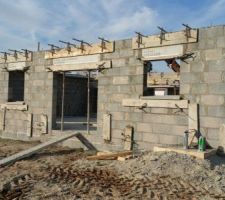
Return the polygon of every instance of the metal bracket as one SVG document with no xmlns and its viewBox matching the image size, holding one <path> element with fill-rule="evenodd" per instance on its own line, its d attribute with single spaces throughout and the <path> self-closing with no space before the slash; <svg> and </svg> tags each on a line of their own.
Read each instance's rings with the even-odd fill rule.
<svg viewBox="0 0 225 200">
<path fill-rule="evenodd" d="M 93 46 L 89 43 L 82 40 L 80 40 L 73 38 L 72 40 L 79 42 L 80 42 L 80 47 L 76 47 L 81 50 L 82 54 L 85 50 L 84 45 L 85 44 L 89 46 L 91 47 Z"/>
<path fill-rule="evenodd" d="M 148 37 L 144 35 L 139 32 L 134 32 L 137 34 L 137 38 L 136 43 L 138 44 L 138 48 L 140 48 L 140 45 L 143 44 L 143 40 L 141 39 L 144 37 Z"/>
<path fill-rule="evenodd" d="M 20 49 L 24 51 L 24 56 L 26 59 L 26 61 L 29 57 L 29 53 L 32 53 L 32 51 L 25 49 Z"/>
<path fill-rule="evenodd" d="M 191 31 L 192 29 L 189 25 L 185 24 L 181 24 L 185 27 L 185 35 L 188 42 L 188 39 L 192 37 L 191 35 Z"/>
<path fill-rule="evenodd" d="M 104 67 L 105 63 L 104 61 L 101 65 L 98 65 L 97 71 L 101 73 L 105 70 L 107 69 Z"/>
<path fill-rule="evenodd" d="M 103 50 L 108 48 L 106 48 L 106 43 L 110 43 L 111 42 L 103 38 L 99 37 L 98 38 L 100 41 L 101 39 L 101 46 L 100 44 L 101 50 L 101 52 L 105 51 Z"/>
<path fill-rule="evenodd" d="M 23 54 L 23 52 L 16 50 L 8 49 L 9 51 L 14 52 L 13 55 L 16 61 L 18 58 L 18 53 Z"/>
<path fill-rule="evenodd" d="M 60 49 L 61 48 L 52 44 L 48 44 L 51 48 L 51 50 L 50 50 L 52 54 L 52 57 L 56 52 L 55 53 L 56 49 Z"/>
<path fill-rule="evenodd" d="M 66 49 L 68 52 L 69 55 L 71 52 L 71 46 L 75 47 L 76 49 L 76 45 L 69 42 L 64 42 L 66 41 L 59 40 L 59 42 L 66 44 Z"/>
<path fill-rule="evenodd" d="M 6 60 L 5 61 L 6 63 L 8 55 L 12 55 L 10 53 L 4 52 L 0 52 L 1 53 L 2 53 L 4 57 L 2 59 Z"/>
<path fill-rule="evenodd" d="M 166 35 L 167 31 L 161 27 L 158 26 L 158 28 L 160 31 L 160 37 L 159 35 L 160 40 L 160 44 L 162 44 L 163 40 L 165 40 L 165 33 Z"/>
<path fill-rule="evenodd" d="M 187 59 L 192 58 L 194 60 L 195 57 L 192 55 L 195 55 L 195 53 L 188 53 L 184 54 L 181 58 L 180 56 L 180 60 L 184 61 L 183 62 L 187 63 L 186 60 Z"/>
</svg>

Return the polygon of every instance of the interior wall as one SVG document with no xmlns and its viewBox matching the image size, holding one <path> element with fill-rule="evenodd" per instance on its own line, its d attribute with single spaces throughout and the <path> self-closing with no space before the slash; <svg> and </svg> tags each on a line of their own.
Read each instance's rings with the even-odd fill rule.
<svg viewBox="0 0 225 200">
<path fill-rule="evenodd" d="M 66 76 L 65 77 L 65 87 L 64 108 L 64 116 L 86 116 L 87 110 L 87 78 L 70 77 Z M 62 76 L 61 74 L 57 74 L 56 79 L 57 77 L 57 104 L 56 108 L 57 112 L 57 116 L 59 117 L 61 116 L 62 96 Z"/>
</svg>

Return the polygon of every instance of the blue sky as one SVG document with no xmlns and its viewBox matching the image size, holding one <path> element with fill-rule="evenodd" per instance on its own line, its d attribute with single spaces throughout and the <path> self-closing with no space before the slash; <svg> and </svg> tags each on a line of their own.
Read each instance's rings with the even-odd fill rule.
<svg viewBox="0 0 225 200">
<path fill-rule="evenodd" d="M 98 36 L 102 36 L 108 39 L 113 40 L 124 38 L 130 38 L 134 36 L 134 31 L 139 31 L 145 34 L 158 34 L 157 26 L 161 26 L 170 31 L 175 31 L 183 29 L 181 23 L 186 23 L 193 27 L 203 27 L 212 25 L 225 24 L 225 0 L 0 0 L 0 52 L 9 48 L 16 49 L 27 48 L 33 50 L 37 49 L 37 42 L 40 41 L 42 49 L 48 48 L 46 44 L 51 43 L 59 45 L 58 39 L 70 41 L 72 37 L 83 39 L 90 42 L 96 42 Z"/>
</svg>

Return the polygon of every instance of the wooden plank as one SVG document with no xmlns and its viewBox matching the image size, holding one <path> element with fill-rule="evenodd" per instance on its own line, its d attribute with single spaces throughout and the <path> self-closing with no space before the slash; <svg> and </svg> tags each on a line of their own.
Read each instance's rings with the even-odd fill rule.
<svg viewBox="0 0 225 200">
<path fill-rule="evenodd" d="M 0 63 L 16 63 L 20 62 L 24 62 L 28 61 L 28 62 L 32 61 L 32 56 L 33 56 L 31 52 L 29 53 L 28 54 L 28 58 L 24 57 L 24 55 L 20 54 L 18 54 L 18 58 L 16 60 L 15 57 L 11 55 L 9 56 L 7 56 L 7 61 L 5 62 L 5 60 L 4 59 L 0 59 Z"/>
<path fill-rule="evenodd" d="M 1 104 L 0 107 L 2 109 L 6 108 L 8 110 L 14 110 L 27 111 L 28 109 L 28 105 L 21 105 L 13 104 L 9 104 L 5 103 L 7 104 Z"/>
<path fill-rule="evenodd" d="M 192 129 L 197 130 L 199 129 L 199 125 L 198 122 L 199 124 L 198 113 L 198 104 L 194 103 L 190 103 L 188 106 L 188 129 L 190 130 Z M 189 133 L 189 145 L 191 145 L 191 142 L 197 143 L 197 138 L 192 139 L 194 136 L 195 132 L 193 131 Z"/>
<path fill-rule="evenodd" d="M 132 156 L 134 155 L 129 155 L 127 156 L 120 156 L 116 159 L 119 161 L 123 161 L 128 160 L 134 157 Z"/>
<path fill-rule="evenodd" d="M 65 48 L 56 50 L 54 55 L 50 51 L 46 51 L 45 54 L 45 59 L 57 58 L 68 57 L 87 55 L 100 54 L 105 53 L 109 53 L 114 51 L 114 42 L 110 42 L 108 43 L 104 43 L 106 44 L 106 48 L 102 50 L 100 46 L 100 44 L 92 44 L 92 47 L 85 45 L 85 51 L 82 52 L 81 50 L 73 47 L 71 47 L 71 52 L 68 52 Z"/>
<path fill-rule="evenodd" d="M 32 137 L 32 130 L 33 118 L 33 114 L 32 113 L 28 113 L 27 116 L 27 135 L 28 137 Z"/>
<path fill-rule="evenodd" d="M 42 150 L 43 149 L 58 143 L 66 140 L 70 138 L 74 137 L 79 133 L 74 133 L 70 134 L 66 134 L 63 136 L 56 139 L 51 140 L 47 142 L 41 144 L 33 147 L 27 150 L 22 151 L 13 155 L 8 157 L 1 160 L 0 161 L 0 167 L 6 166 L 7 165 L 11 163 L 13 163 L 24 158 L 31 156 L 31 155 L 36 153 Z"/>
<path fill-rule="evenodd" d="M 154 147 L 153 150 L 155 152 L 175 152 L 181 154 L 183 154 L 196 157 L 196 158 L 205 159 L 213 155 L 215 155 L 217 150 L 215 149 L 207 149 L 207 150 L 203 152 L 199 151 L 196 149 L 187 149 L 177 148 L 161 147 Z"/>
<path fill-rule="evenodd" d="M 42 114 L 40 118 L 41 122 L 41 133 L 43 134 L 47 134 L 48 130 L 47 131 L 48 127 L 48 120 L 47 115 L 43 114 Z"/>
<path fill-rule="evenodd" d="M 109 153 L 104 154 L 106 155 L 101 155 L 89 156 L 88 155 L 87 160 L 103 160 L 111 158 L 109 159 L 115 159 L 120 156 L 124 156 L 131 155 L 132 153 L 132 151 L 121 151 L 123 152 Z"/>
<path fill-rule="evenodd" d="M 124 99 L 123 98 L 122 103 L 123 106 L 138 107 L 144 106 L 149 107 L 167 108 L 188 108 L 188 100 L 159 100 L 153 99 L 149 100 L 135 99 Z"/>
<path fill-rule="evenodd" d="M 191 32 L 191 37 L 187 39 L 185 31 L 174 32 L 165 34 L 165 40 L 162 41 L 162 45 L 160 42 L 160 35 L 155 35 L 144 37 L 142 37 L 142 45 L 141 43 L 139 48 L 138 46 L 137 39 L 137 37 L 134 37 L 132 40 L 132 48 L 135 49 L 143 48 L 156 47 L 171 45 L 184 44 L 189 43 L 193 43 L 198 41 L 198 30 L 196 29 L 192 29 Z"/>
<path fill-rule="evenodd" d="M 103 152 L 97 152 L 96 156 L 97 155 L 98 156 L 102 155 L 111 154 L 113 152 L 105 151 Z"/>
<path fill-rule="evenodd" d="M 126 127 L 124 133 L 124 139 L 125 137 L 124 144 L 124 150 L 130 150 L 132 149 L 133 139 L 133 127 L 129 125 L 127 126 Z"/>
<path fill-rule="evenodd" d="M 54 72 L 55 71 L 74 71 L 85 70 L 89 70 L 101 68 L 111 68 L 111 61 L 100 61 L 102 62 L 86 63 L 76 64 L 60 65 L 55 65 L 54 67 L 54 65 L 46 67 L 46 69 L 47 69 Z"/>
<path fill-rule="evenodd" d="M 111 114 L 103 114 L 103 132 L 102 130 L 103 135 L 103 139 L 109 141 L 111 140 Z"/>
<path fill-rule="evenodd" d="M 173 58 L 177 58 L 181 57 L 185 54 L 183 45 L 175 45 L 171 46 L 164 46 L 160 47 L 146 48 L 141 50 L 141 60 L 163 60 Z"/>
</svg>

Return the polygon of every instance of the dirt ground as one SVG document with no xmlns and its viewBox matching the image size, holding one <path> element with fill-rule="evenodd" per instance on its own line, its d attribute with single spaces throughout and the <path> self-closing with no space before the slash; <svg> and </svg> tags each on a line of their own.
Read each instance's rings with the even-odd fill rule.
<svg viewBox="0 0 225 200">
<path fill-rule="evenodd" d="M 0 168 L 0 200 L 13 199 L 63 199 L 68 200 L 72 199 L 97 200 L 121 200 L 125 199 L 142 200 L 148 199 L 159 200 L 170 200 L 183 199 L 187 200 L 196 199 L 225 199 L 225 158 L 216 156 L 204 161 L 196 159 L 183 155 L 179 155 L 175 153 L 159 153 L 147 152 L 139 154 L 136 158 L 122 162 L 120 161 L 90 161 L 86 160 L 87 155 L 93 154 L 93 152 L 85 152 L 81 149 L 71 149 L 54 146 L 40 152 L 31 157 L 6 167 Z M 6 140 L 0 139 L 0 159 L 22 150 L 38 144 L 37 142 L 26 142 Z"/>
</svg>

